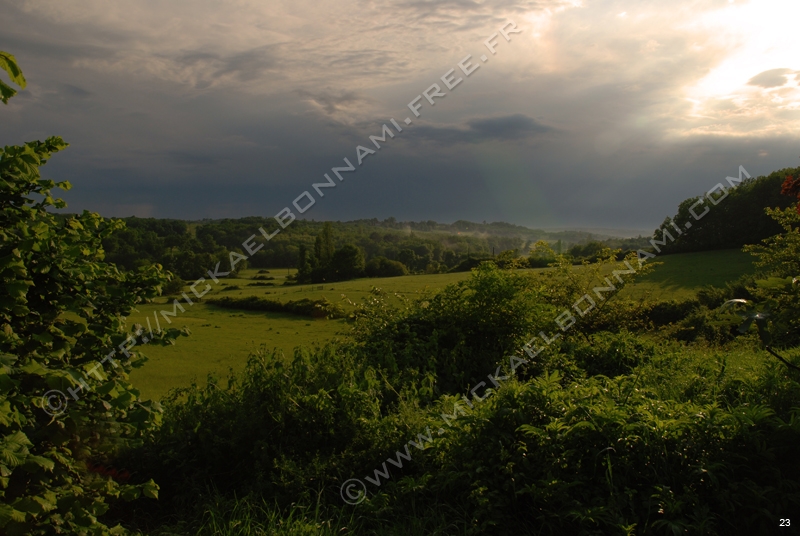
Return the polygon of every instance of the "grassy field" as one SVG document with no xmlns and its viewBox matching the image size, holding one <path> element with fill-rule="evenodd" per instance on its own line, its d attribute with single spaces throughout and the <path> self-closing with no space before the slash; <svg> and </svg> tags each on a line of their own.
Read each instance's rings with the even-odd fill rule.
<svg viewBox="0 0 800 536">
<path fill-rule="evenodd" d="M 189 328 L 193 334 L 189 337 L 180 337 L 175 346 L 167 347 L 146 346 L 141 349 L 151 359 L 145 367 L 134 371 L 132 379 L 144 398 L 158 398 L 174 387 L 186 386 L 194 379 L 203 382 L 208 373 L 225 374 L 229 367 L 239 371 L 244 365 L 249 353 L 262 346 L 270 350 L 276 348 L 288 355 L 298 346 L 326 342 L 349 329 L 346 320 L 313 319 L 289 314 L 244 311 L 238 312 L 213 307 L 200 301 L 189 307 L 173 321 L 173 326 Z M 228 296 L 235 297 L 260 296 L 283 301 L 325 297 L 332 302 L 342 303 L 346 309 L 352 309 L 344 299 L 357 303 L 367 296 L 373 287 L 378 287 L 390 294 L 398 293 L 412 299 L 424 291 L 442 288 L 449 284 L 469 277 L 469 273 L 407 276 L 381 279 L 366 279 L 322 285 L 282 286 L 288 272 L 284 270 L 270 270 L 276 287 L 248 286 L 257 270 L 244 270 L 237 279 L 225 279 L 225 285 L 214 285 L 205 298 Z M 145 323 L 145 318 L 149 318 L 151 326 L 155 328 L 154 313 L 165 309 L 166 299 L 160 298 L 157 303 L 139 307 L 139 312 L 129 318 L 129 322 Z M 226 290 L 237 285 L 240 289 Z M 159 316 L 164 327 L 163 317 Z"/>
<path fill-rule="evenodd" d="M 680 300 L 693 297 L 697 290 L 707 285 L 722 286 L 744 274 L 753 272 L 752 256 L 739 250 L 721 250 L 707 252 L 678 254 L 658 257 L 650 261 L 663 263 L 650 274 L 644 276 L 633 285 L 623 290 L 620 295 L 635 299 L 646 297 L 657 300 L 675 299 Z"/>
<path fill-rule="evenodd" d="M 349 330 L 347 321 L 318 319 L 278 313 L 241 312 L 219 309 L 201 302 L 197 302 L 173 321 L 173 326 L 188 327 L 192 332 L 191 337 L 181 337 L 173 347 L 143 347 L 143 351 L 150 359 L 146 366 L 134 372 L 132 379 L 145 398 L 159 398 L 171 388 L 188 385 L 194 378 L 203 383 L 208 373 L 225 374 L 229 367 L 239 371 L 244 365 L 249 353 L 263 345 L 269 350 L 276 348 L 289 355 L 296 346 L 326 342 Z M 258 270 L 246 270 L 236 279 L 225 279 L 225 285 L 215 285 L 205 298 L 224 296 L 239 297 L 254 295 L 285 301 L 306 298 L 317 299 L 322 297 L 350 308 L 345 299 L 358 303 L 376 286 L 392 295 L 396 293 L 412 299 L 426 291 L 433 291 L 469 277 L 469 273 L 419 275 L 377 279 L 366 279 L 321 285 L 282 286 L 288 271 L 279 269 L 270 271 L 275 287 L 249 286 Z M 665 256 L 652 260 L 664 263 L 654 271 L 623 291 L 622 296 L 636 299 L 646 297 L 656 300 L 691 298 L 700 287 L 709 284 L 720 286 L 752 270 L 751 257 L 738 250 L 719 251 Z M 149 317 L 152 325 L 154 313 L 165 308 L 166 299 L 162 298 L 155 304 L 142 306 L 128 321 L 144 323 L 144 318 Z M 235 286 L 241 287 L 234 290 L 224 290 Z"/>
</svg>

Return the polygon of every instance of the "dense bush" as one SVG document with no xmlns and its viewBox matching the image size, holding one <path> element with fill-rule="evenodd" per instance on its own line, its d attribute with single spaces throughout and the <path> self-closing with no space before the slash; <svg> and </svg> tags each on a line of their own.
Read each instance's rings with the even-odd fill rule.
<svg viewBox="0 0 800 536">
<path fill-rule="evenodd" d="M 655 349 L 653 345 L 642 340 L 629 332 L 624 331 L 620 333 L 603 332 L 592 335 L 589 341 L 576 340 L 575 342 L 564 344 L 563 350 L 570 354 L 577 365 L 588 375 L 603 375 L 612 377 L 632 373 L 635 367 L 645 362 L 654 355 Z"/>
<path fill-rule="evenodd" d="M 369 361 L 387 370 L 392 377 L 402 378 L 408 369 L 433 374 L 437 377 L 436 393 L 454 393 L 469 386 L 493 371 L 506 355 L 517 352 L 526 341 L 554 318 L 553 309 L 537 300 L 538 284 L 530 275 L 500 270 L 490 263 L 484 263 L 477 268 L 470 279 L 449 286 L 439 293 L 412 303 L 402 312 L 387 306 L 378 292 L 355 314 L 354 338 Z"/>
<path fill-rule="evenodd" d="M 451 273 L 464 272 L 468 272 L 476 268 L 484 262 L 490 261 L 493 259 L 490 257 L 471 257 L 462 261 L 447 272 Z"/>
<path fill-rule="evenodd" d="M 390 260 L 384 257 L 379 256 L 372 259 L 366 263 L 365 274 L 369 277 L 391 277 L 407 275 L 409 273 L 405 265 L 398 261 Z"/>
<path fill-rule="evenodd" d="M 766 239 L 760 244 L 748 246 L 744 249 L 757 257 L 756 265 L 764 278 L 755 282 L 752 292 L 756 300 L 769 309 L 768 313 L 772 324 L 771 335 L 772 340 L 770 344 L 780 347 L 788 347 L 800 344 L 800 213 L 795 207 L 782 210 L 772 209 L 765 212 L 783 229 L 782 233 Z"/>
<path fill-rule="evenodd" d="M 396 526 L 399 534 L 410 518 L 427 519 L 426 529 L 412 533 L 509 534 L 673 534 L 741 535 L 768 534 L 777 519 L 800 507 L 800 460 L 795 456 L 800 433 L 800 386 L 780 368 L 761 361 L 751 374 L 727 364 L 728 355 L 753 358 L 743 349 L 716 359 L 680 346 L 656 346 L 630 333 L 595 335 L 595 343 L 572 347 L 576 361 L 613 375 L 623 367 L 630 372 L 611 379 L 602 375 L 568 380 L 557 371 L 544 372 L 524 381 L 508 377 L 483 402 L 474 397 L 472 410 L 457 396 L 444 396 L 427 405 L 419 405 L 420 395 L 405 388 L 398 398 L 385 373 L 359 357 L 358 347 L 329 347 L 291 357 L 254 356 L 239 379 L 176 391 L 168 402 L 164 425 L 152 442 L 124 462 L 163 482 L 163 505 L 196 516 L 219 500 L 207 490 L 214 488 L 225 497 L 251 495 L 276 506 L 263 514 L 273 520 L 278 508 L 322 502 L 316 509 L 325 520 L 358 516 L 347 527 L 358 534 Z M 352 509 L 341 502 L 338 486 L 351 477 L 377 476 L 376 467 L 389 470 L 379 487 L 370 486 L 365 501 Z M 411 458 L 399 467 L 384 463 L 427 430 L 434 432 L 424 450 L 410 449 Z"/>
<path fill-rule="evenodd" d="M 119 463 L 142 468 L 138 474 L 155 477 L 162 485 L 162 499 L 168 509 L 179 505 L 190 512 L 212 487 L 224 494 L 241 496 L 252 492 L 281 507 L 297 502 L 310 501 L 328 486 L 347 479 L 353 470 L 365 471 L 411 429 L 419 425 L 412 413 L 398 411 L 386 416 L 381 413 L 382 400 L 388 387 L 375 370 L 358 361 L 349 349 L 327 346 L 311 352 L 298 350 L 290 357 L 260 352 L 253 355 L 241 376 L 231 375 L 225 383 L 211 377 L 204 388 L 197 385 L 174 391 L 165 402 L 164 424 L 149 444 L 121 459 Z M 333 502 L 339 491 L 325 498 Z"/>
<path fill-rule="evenodd" d="M 710 309 L 714 309 L 718 308 L 726 301 L 734 299 L 745 299 L 750 300 L 755 299 L 752 290 L 755 286 L 755 275 L 747 274 L 731 282 L 726 283 L 724 287 L 707 286 L 697 291 L 697 299 L 700 304 Z"/>
<path fill-rule="evenodd" d="M 53 154 L 67 146 L 59 137 L 0 149 L 0 331 L 0 532 L 7 535 L 70 533 L 79 534 L 106 534 L 110 529 L 98 520 L 115 500 L 157 496 L 158 485 L 144 478 L 137 486 L 89 471 L 88 464 L 103 463 L 122 447 L 134 445 L 158 423 L 161 416 L 158 404 L 140 401 L 139 392 L 128 383 L 128 372 L 144 363 L 144 358 L 131 348 L 142 339 L 139 325 L 129 334 L 124 321 L 136 304 L 156 296 L 171 277 L 155 265 L 128 274 L 105 262 L 102 241 L 124 226 L 89 212 L 74 217 L 57 218 L 47 210 L 66 206 L 64 202 L 51 196 L 52 188 L 69 189 L 70 185 L 40 178 L 39 169 Z M 155 339 L 146 342 L 166 342 L 177 330 L 146 335 Z"/>
<path fill-rule="evenodd" d="M 178 277 L 174 277 L 174 278 L 165 284 L 162 289 L 162 293 L 167 296 L 178 295 L 183 289 L 186 285 L 184 281 Z"/>
<path fill-rule="evenodd" d="M 800 430 L 797 410 L 781 415 L 756 400 L 723 409 L 716 403 L 681 402 L 661 399 L 655 390 L 628 376 L 612 380 L 595 377 L 564 386 L 555 372 L 524 383 L 510 383 L 455 423 L 454 429 L 436 440 L 415 481 L 427 483 L 415 492 L 418 501 L 443 499 L 463 506 L 473 514 L 472 533 L 598 534 L 771 534 L 778 518 L 800 507 L 800 462 L 794 453 Z M 797 396 L 797 385 L 784 379 L 775 386 Z"/>
<path fill-rule="evenodd" d="M 606 331 L 612 331 L 617 332 L 623 330 L 635 331 L 659 327 L 680 322 L 699 309 L 699 301 L 694 299 L 682 300 L 663 300 L 650 302 L 641 300 L 616 299 L 583 320 L 582 331 L 587 334 Z"/>
<path fill-rule="evenodd" d="M 351 337 L 340 345 L 295 352 L 293 357 L 254 355 L 241 376 L 174 392 L 166 402 L 165 423 L 148 444 L 119 459 L 120 466 L 142 468 L 136 478 L 161 481 L 164 513 L 181 512 L 185 519 L 209 517 L 200 511 L 248 494 L 245 506 L 257 499 L 271 506 L 259 514 L 273 520 L 314 507 L 315 516 L 358 533 L 565 534 L 761 534 L 800 505 L 800 462 L 793 453 L 800 436 L 800 383 L 752 347 L 750 338 L 715 351 L 721 340 L 712 334 L 730 328 L 730 319 L 691 300 L 653 304 L 609 300 L 594 313 L 605 321 L 624 310 L 631 316 L 603 332 L 589 314 L 547 349 L 511 374 L 507 362 L 535 332 L 554 330 L 553 317 L 589 288 L 603 265 L 575 270 L 566 256 L 556 256 L 556 270 L 547 273 L 517 272 L 483 262 L 468 279 L 395 308 L 388 304 L 382 291 L 375 288 L 355 314 Z M 365 501 L 352 508 L 342 503 L 339 486 L 350 478 L 366 479 L 365 474 L 382 482 L 367 489 Z M 691 330 L 703 344 L 691 346 L 655 338 Z M 666 330 L 646 337 L 626 330 L 627 325 L 645 327 L 667 322 Z M 249 506 L 244 514 L 214 513 L 234 527 L 230 515 L 255 515 Z M 412 439 L 425 448 L 411 448 L 403 464 L 400 457 Z M 485 384 L 500 366 L 500 386 Z"/>
<path fill-rule="evenodd" d="M 679 301 L 677 300 L 665 300 L 656 302 L 648 305 L 643 312 L 648 321 L 652 322 L 653 326 L 661 326 L 681 321 L 692 313 L 697 310 L 700 304 L 698 300 L 692 299 Z"/>
</svg>

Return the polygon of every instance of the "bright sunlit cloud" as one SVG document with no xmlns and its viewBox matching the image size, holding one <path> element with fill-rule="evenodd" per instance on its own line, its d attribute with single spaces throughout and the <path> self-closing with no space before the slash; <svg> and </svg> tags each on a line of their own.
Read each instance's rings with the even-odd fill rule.
<svg viewBox="0 0 800 536">
<path fill-rule="evenodd" d="M 798 131 L 800 117 L 785 113 L 797 110 L 800 103 L 800 92 L 796 77 L 800 69 L 800 41 L 796 36 L 796 21 L 800 19 L 800 2 L 788 2 L 784 0 L 754 0 L 748 3 L 737 2 L 705 14 L 688 24 L 687 28 L 708 34 L 712 41 L 727 48 L 729 52 L 708 74 L 686 88 L 685 96 L 692 104 L 691 117 L 701 122 L 690 131 L 732 135 L 756 134 L 771 135 Z M 774 72 L 767 83 L 758 81 L 759 76 L 770 71 Z"/>
</svg>

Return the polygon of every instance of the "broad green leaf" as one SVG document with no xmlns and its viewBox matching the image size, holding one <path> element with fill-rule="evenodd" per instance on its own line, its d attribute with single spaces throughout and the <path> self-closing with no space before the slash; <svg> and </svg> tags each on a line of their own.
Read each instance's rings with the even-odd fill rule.
<svg viewBox="0 0 800 536">
<path fill-rule="evenodd" d="M 142 488 L 143 494 L 147 497 L 155 499 L 158 499 L 158 492 L 160 488 L 152 479 L 144 484 Z"/>
<path fill-rule="evenodd" d="M 43 505 L 38 502 L 35 497 L 24 497 L 17 500 L 12 503 L 14 508 L 22 512 L 37 515 L 44 511 Z"/>
<path fill-rule="evenodd" d="M 39 376 L 46 376 L 52 372 L 43 367 L 36 361 L 32 361 L 19 368 L 23 371 L 23 372 Z"/>
<path fill-rule="evenodd" d="M 54 462 L 50 459 L 39 456 L 28 456 L 25 461 L 25 463 L 30 463 L 43 468 L 46 470 L 51 471 L 55 466 Z"/>
<path fill-rule="evenodd" d="M 15 95 L 16 95 L 17 91 L 6 84 L 0 79 L 0 101 L 7 105 L 9 99 Z"/>
<path fill-rule="evenodd" d="M 21 70 L 18 65 L 15 57 L 8 52 L 0 51 L 0 68 L 7 72 L 12 81 L 20 87 L 24 89 L 27 84 L 26 80 Z"/>
<path fill-rule="evenodd" d="M 134 486 L 126 486 L 124 490 L 120 493 L 122 498 L 127 501 L 131 501 L 139 498 L 142 492 L 138 487 Z"/>
<path fill-rule="evenodd" d="M 6 504 L 0 503 L 0 528 L 8 524 L 8 522 L 12 521 L 20 523 L 25 522 L 26 518 L 26 514 Z"/>
</svg>

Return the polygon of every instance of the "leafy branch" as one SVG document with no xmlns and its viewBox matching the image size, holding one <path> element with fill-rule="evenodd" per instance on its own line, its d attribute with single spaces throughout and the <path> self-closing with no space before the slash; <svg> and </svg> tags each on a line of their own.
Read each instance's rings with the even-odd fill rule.
<svg viewBox="0 0 800 536">
<path fill-rule="evenodd" d="M 24 89 L 27 84 L 26 80 L 13 55 L 4 51 L 0 51 L 0 68 L 4 70 L 10 77 L 11 81 L 20 87 L 20 89 Z M 8 100 L 16 94 L 18 91 L 11 87 L 0 80 L 0 99 L 4 104 L 8 104 Z"/>
</svg>

